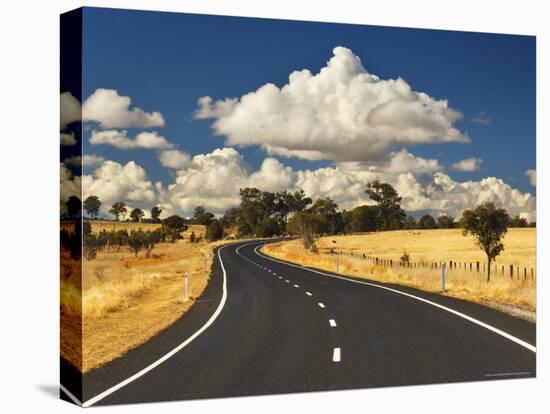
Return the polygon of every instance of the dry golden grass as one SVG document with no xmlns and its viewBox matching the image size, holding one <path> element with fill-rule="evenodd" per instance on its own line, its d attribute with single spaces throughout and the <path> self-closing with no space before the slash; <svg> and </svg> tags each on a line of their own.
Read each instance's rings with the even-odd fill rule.
<svg viewBox="0 0 550 414">
<path fill-rule="evenodd" d="M 299 240 L 268 244 L 262 249 L 265 253 L 281 259 L 331 271 L 336 271 L 336 258 L 330 255 L 330 251 L 347 253 L 366 254 L 398 262 L 404 251 L 408 253 L 412 262 L 439 262 L 452 260 L 462 262 L 482 262 L 486 259 L 470 237 L 462 236 L 461 230 L 416 230 L 412 231 L 397 231 L 358 235 L 326 237 L 318 239 L 319 254 L 314 254 L 304 248 Z M 536 238 L 534 229 L 511 229 L 504 239 L 505 251 L 497 260 L 498 273 L 491 276 L 491 282 L 486 283 L 486 275 L 481 272 L 469 272 L 469 268 L 451 269 L 447 268 L 446 277 L 446 294 L 463 299 L 481 303 L 495 303 L 518 306 L 533 310 L 536 306 L 536 282 L 530 278 L 530 271 L 525 281 L 522 272 L 519 278 L 510 279 L 508 273 L 501 274 L 501 265 L 511 265 L 535 269 Z M 376 265 L 371 261 L 344 255 L 339 258 L 339 273 L 384 282 L 400 284 L 438 293 L 441 288 L 441 269 L 421 268 L 405 268 L 397 266 L 390 268 Z"/>
<path fill-rule="evenodd" d="M 71 260 L 66 253 L 62 252 L 61 301 L 62 339 L 61 344 L 62 355 L 82 372 L 86 372 L 124 354 L 169 326 L 188 310 L 202 293 L 208 283 L 213 247 L 222 243 L 190 243 L 185 239 L 173 244 L 164 243 L 156 246 L 151 257 L 147 259 L 142 252 L 137 259 L 128 249 L 99 251 L 96 259 L 82 262 L 82 271 L 79 270 L 79 262 Z M 183 282 L 185 272 L 189 273 L 189 300 L 183 301 Z M 198 226 L 194 226 L 195 234 L 205 231 Z M 205 257 L 207 262 L 206 271 L 204 264 Z"/>
<path fill-rule="evenodd" d="M 125 230 L 129 232 L 133 230 L 141 229 L 144 231 L 150 230 L 152 231 L 156 229 L 161 227 L 161 223 L 146 223 L 119 221 L 95 220 L 91 220 L 90 222 L 92 225 L 92 232 L 96 234 L 104 230 L 109 231 L 113 231 Z"/>
</svg>

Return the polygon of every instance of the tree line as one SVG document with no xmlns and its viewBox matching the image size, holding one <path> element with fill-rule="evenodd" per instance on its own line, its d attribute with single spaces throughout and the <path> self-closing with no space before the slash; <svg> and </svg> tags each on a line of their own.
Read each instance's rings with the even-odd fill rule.
<svg viewBox="0 0 550 414">
<path fill-rule="evenodd" d="M 465 210 L 459 220 L 444 214 L 436 218 L 426 213 L 417 220 L 405 212 L 401 205 L 402 199 L 392 185 L 375 180 L 367 184 L 365 192 L 375 204 L 358 206 L 351 210 L 340 210 L 336 202 L 328 197 L 315 200 L 306 196 L 304 190 L 275 192 L 262 191 L 256 188 L 244 188 L 239 191 L 240 203 L 238 207 L 228 209 L 221 217 L 217 217 L 202 206 L 194 208 L 193 219 L 187 220 L 175 214 L 160 220 L 162 210 L 156 205 L 150 211 L 151 218 L 146 220 L 144 210 L 135 207 L 129 212 L 129 221 L 163 223 L 159 229 L 152 231 L 103 231 L 95 236 L 91 231 L 91 225 L 85 222 L 81 232 L 75 228 L 73 235 L 62 234 L 62 242 L 71 243 L 71 237 L 82 237 L 85 258 L 93 259 L 99 249 L 126 246 L 136 255 L 144 249 L 148 257 L 155 245 L 160 242 L 175 242 L 190 222 L 206 226 L 205 238 L 209 241 L 214 241 L 227 237 L 234 231 L 238 238 L 251 237 L 269 237 L 289 235 L 299 236 L 305 248 L 317 253 L 315 241 L 317 236 L 406 229 L 441 229 L 462 228 L 465 234 L 474 234 L 479 246 L 487 254 L 489 265 L 503 249 L 501 239 L 509 227 L 527 227 L 536 225 L 519 216 L 511 218 L 504 209 L 498 209 L 491 203 L 485 203 L 472 210 Z M 97 196 L 91 195 L 81 204 L 79 197 L 71 196 L 66 203 L 68 217 L 80 218 L 83 207 L 92 219 L 98 218 L 102 204 Z M 114 202 L 108 211 L 117 221 L 126 219 L 128 208 L 123 201 Z M 200 240 L 193 232 L 189 241 L 195 242 Z"/>
</svg>

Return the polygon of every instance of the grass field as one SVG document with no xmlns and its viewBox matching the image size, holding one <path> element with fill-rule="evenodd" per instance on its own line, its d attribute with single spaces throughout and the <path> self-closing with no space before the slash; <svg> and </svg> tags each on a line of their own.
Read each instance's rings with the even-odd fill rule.
<svg viewBox="0 0 550 414">
<path fill-rule="evenodd" d="M 262 249 L 267 254 L 290 261 L 336 272 L 336 259 L 330 252 L 365 254 L 398 262 L 404 252 L 408 252 L 411 262 L 449 262 L 450 260 L 460 262 L 485 262 L 485 255 L 475 244 L 472 236 L 463 236 L 460 229 L 450 230 L 417 230 L 384 232 L 356 235 L 322 237 L 316 241 L 320 254 L 314 254 L 303 248 L 300 240 L 281 242 L 267 245 Z M 446 269 L 446 294 L 459 298 L 492 305 L 514 305 L 533 311 L 536 307 L 536 273 L 533 281 L 530 277 L 530 269 L 536 267 L 536 229 L 526 229 L 510 229 L 503 241 L 506 250 L 496 259 L 497 273 L 493 272 L 491 282 L 487 283 L 483 272 L 470 272 L 464 269 Z M 438 292 L 441 288 L 441 273 L 440 269 L 420 268 L 386 267 L 375 265 L 372 261 L 345 256 L 340 256 L 338 269 L 340 273 L 385 282 L 407 285 L 429 291 Z M 522 272 L 520 280 L 501 274 L 502 264 L 507 270 L 510 265 L 529 268 L 529 277 L 525 281 Z"/>
<path fill-rule="evenodd" d="M 208 282 L 214 244 L 203 241 L 191 244 L 187 239 L 192 230 L 198 235 L 204 233 L 204 226 L 193 225 L 183 235 L 185 239 L 173 244 L 163 243 L 155 247 L 150 258 L 145 258 L 142 252 L 137 258 L 128 250 L 123 248 L 119 251 L 115 249 L 99 251 L 96 259 L 89 261 L 83 260 L 81 269 L 78 261 L 72 260 L 66 252 L 62 252 L 61 263 L 61 324 L 62 328 L 61 349 L 62 355 L 82 372 L 86 372 L 124 354 L 170 325 L 188 310 L 202 293 Z M 189 274 L 189 301 L 183 301 L 183 282 L 185 271 Z M 138 223 L 121 223 L 128 231 L 139 228 L 146 229 L 144 224 Z M 93 222 L 92 231 L 97 232 L 109 225 Z M 81 328 L 82 340 L 78 339 Z"/>
</svg>

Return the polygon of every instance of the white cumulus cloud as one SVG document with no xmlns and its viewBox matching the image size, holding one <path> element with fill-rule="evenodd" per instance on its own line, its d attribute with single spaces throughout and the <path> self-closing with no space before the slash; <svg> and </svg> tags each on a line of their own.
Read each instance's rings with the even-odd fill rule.
<svg viewBox="0 0 550 414">
<path fill-rule="evenodd" d="M 75 137 L 74 132 L 66 133 L 61 132 L 63 133 L 60 133 L 60 145 L 71 146 L 76 145 L 77 142 Z"/>
<path fill-rule="evenodd" d="M 528 176 L 530 184 L 533 186 L 536 186 L 536 170 L 532 169 L 530 169 L 525 172 L 525 174 Z"/>
<path fill-rule="evenodd" d="M 69 92 L 63 92 L 60 96 L 60 131 L 64 130 L 70 123 L 76 122 L 81 120 L 81 106 L 80 101 Z"/>
<path fill-rule="evenodd" d="M 82 116 L 84 121 L 91 121 L 98 122 L 102 128 L 130 128 L 135 127 L 142 128 L 157 127 L 164 126 L 165 120 L 160 112 L 148 112 L 136 107 L 130 108 L 131 104 L 131 98 L 127 96 L 120 96 L 116 90 L 99 88 L 85 100 L 82 109 Z"/>
<path fill-rule="evenodd" d="M 336 47 L 328 64 L 315 75 L 306 69 L 291 73 L 287 84 L 280 88 L 270 83 L 240 97 L 213 101 L 211 97 L 203 97 L 198 100 L 198 110 L 194 113 L 197 119 L 213 118 L 212 127 L 216 134 L 226 137 L 226 144 L 232 146 L 259 145 L 269 153 L 313 160 L 326 159 L 341 161 L 368 161 L 381 159 L 391 147 L 426 143 L 469 142 L 468 138 L 453 125 L 462 116 L 459 112 L 449 107 L 447 100 L 437 100 L 422 92 L 413 91 L 410 85 L 402 78 L 385 80 L 367 72 L 361 63 L 361 59 L 345 47 Z"/>
<path fill-rule="evenodd" d="M 145 170 L 133 161 L 131 161 L 123 165 L 114 161 L 107 160 L 96 169 L 92 175 L 86 175 L 82 176 L 82 190 L 84 199 L 92 195 L 98 196 L 102 202 L 105 209 L 108 210 L 113 203 L 118 201 L 122 201 L 135 207 L 139 207 L 145 209 L 149 209 L 155 204 L 156 196 L 155 188 L 151 181 L 149 181 Z"/>
<path fill-rule="evenodd" d="M 173 144 L 169 143 L 163 136 L 161 136 L 156 132 L 141 132 L 133 139 L 128 136 L 128 131 L 124 130 L 109 130 L 101 131 L 93 130 L 89 142 L 93 145 L 110 145 L 120 149 L 132 149 L 136 148 L 157 149 L 165 149 L 172 148 Z"/>
<path fill-rule="evenodd" d="M 162 151 L 159 155 L 159 160 L 163 166 L 173 169 L 182 169 L 186 167 L 190 163 L 191 159 L 190 155 L 182 151 L 178 150 L 168 150 L 166 151 Z"/>
<path fill-rule="evenodd" d="M 73 156 L 65 159 L 63 162 L 66 166 L 80 166 L 78 165 L 87 166 L 91 166 L 96 165 L 102 163 L 105 159 L 101 156 L 93 154 L 86 154 L 82 156 Z"/>
<path fill-rule="evenodd" d="M 388 159 L 368 166 L 361 163 L 339 163 L 334 166 L 309 170 L 294 170 L 274 158 L 266 158 L 258 170 L 252 172 L 239 152 L 231 148 L 222 148 L 207 154 L 196 155 L 186 162 L 184 168 L 178 169 L 175 182 L 160 190 L 160 203 L 176 211 L 190 212 L 196 205 L 203 205 L 212 211 L 219 214 L 239 204 L 238 190 L 245 187 L 256 187 L 266 191 L 276 191 L 303 189 L 308 196 L 314 198 L 329 197 L 336 201 L 341 209 L 350 209 L 363 204 L 373 204 L 365 193 L 366 183 L 376 179 L 392 184 L 403 199 L 402 206 L 409 213 L 421 214 L 428 212 L 435 216 L 445 213 L 458 218 L 464 209 L 472 208 L 483 202 L 490 201 L 505 208 L 513 215 L 519 214 L 534 220 L 536 206 L 535 199 L 531 194 L 518 191 L 498 178 L 490 177 L 477 181 L 462 182 L 453 180 L 436 160 L 418 157 L 404 150 L 391 153 Z"/>
<path fill-rule="evenodd" d="M 469 158 L 457 162 L 453 164 L 452 165 L 452 169 L 463 172 L 470 172 L 477 171 L 480 169 L 482 161 L 480 158 Z"/>
</svg>

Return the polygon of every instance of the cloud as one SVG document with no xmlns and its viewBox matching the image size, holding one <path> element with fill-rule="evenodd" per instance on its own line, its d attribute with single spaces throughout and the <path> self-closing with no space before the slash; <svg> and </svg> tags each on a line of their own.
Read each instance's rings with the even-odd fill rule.
<svg viewBox="0 0 550 414">
<path fill-rule="evenodd" d="M 60 163 L 60 200 L 62 208 L 62 212 L 66 202 L 70 196 L 74 196 L 81 197 L 81 176 L 74 176 L 64 163 Z"/>
<path fill-rule="evenodd" d="M 123 201 L 130 205 L 147 210 L 158 204 L 166 214 L 188 215 L 200 204 L 216 214 L 222 214 L 229 208 L 240 205 L 239 189 L 246 187 L 256 187 L 266 191 L 276 191 L 303 189 L 308 196 L 314 198 L 329 197 L 336 201 L 341 209 L 349 210 L 359 205 L 374 204 L 365 193 L 366 183 L 376 179 L 392 184 L 401 196 L 403 208 L 410 214 L 418 215 L 428 213 L 436 216 L 444 213 L 459 218 L 464 209 L 472 208 L 481 203 L 489 201 L 507 209 L 510 215 L 520 215 L 531 221 L 536 218 L 536 200 L 533 195 L 514 189 L 499 178 L 489 177 L 476 181 L 456 181 L 446 174 L 437 160 L 418 157 L 404 150 L 392 152 L 386 160 L 377 162 L 369 166 L 359 163 L 339 163 L 331 167 L 312 169 L 296 170 L 271 157 L 266 158 L 258 169 L 253 170 L 235 148 L 220 148 L 206 154 L 199 154 L 191 157 L 179 151 L 164 156 L 166 164 L 176 171 L 174 181 L 166 186 L 159 182 L 153 184 L 142 167 L 133 162 L 122 165 L 113 161 L 103 161 L 93 174 L 81 177 L 84 196 L 97 195 L 108 208 L 114 201 Z M 80 177 L 73 177 L 68 169 L 62 164 L 62 180 L 70 183 L 62 188 L 62 197 L 78 190 Z"/>
<path fill-rule="evenodd" d="M 102 128 L 140 128 L 159 127 L 164 126 L 165 120 L 160 112 L 154 112 L 148 113 L 137 107 L 130 108 L 131 104 L 131 98 L 127 96 L 120 96 L 116 90 L 99 88 L 85 100 L 82 109 L 82 114 L 83 120 L 98 122 Z"/>
<path fill-rule="evenodd" d="M 530 184 L 535 187 L 536 187 L 536 170 L 532 169 L 530 169 L 525 172 L 525 174 L 528 176 Z"/>
<path fill-rule="evenodd" d="M 163 166 L 173 169 L 182 169 L 186 167 L 190 163 L 191 159 L 190 155 L 182 151 L 178 150 L 169 150 L 167 151 L 162 151 L 159 155 L 159 160 Z"/>
<path fill-rule="evenodd" d="M 73 146 L 77 144 L 77 143 L 74 132 L 66 133 L 61 132 L 63 133 L 60 133 L 60 145 L 69 146 Z"/>
<path fill-rule="evenodd" d="M 195 155 L 182 169 L 177 170 L 175 182 L 165 187 L 159 186 L 159 203 L 171 211 L 190 213 L 196 205 L 203 205 L 214 213 L 221 214 L 227 209 L 239 205 L 238 190 L 244 187 L 256 187 L 266 191 L 277 191 L 302 189 L 312 198 L 330 197 L 337 202 L 341 209 L 351 209 L 359 205 L 373 203 L 365 193 L 366 183 L 376 179 L 392 184 L 403 198 L 402 204 L 406 212 L 419 215 L 427 212 L 436 216 L 443 213 L 459 217 L 464 209 L 471 208 L 485 201 L 491 201 L 506 208 L 512 215 L 521 214 L 530 219 L 535 218 L 536 200 L 530 193 L 522 193 L 495 177 L 490 177 L 477 181 L 458 182 L 446 175 L 437 160 L 418 157 L 404 150 L 391 153 L 388 159 L 369 166 L 359 163 L 339 163 L 334 166 L 310 170 L 294 170 L 274 158 L 266 158 L 258 170 L 252 171 L 240 154 L 233 148 L 222 148 L 207 154 Z"/>
<path fill-rule="evenodd" d="M 86 175 L 82 176 L 82 190 L 84 199 L 91 195 L 98 196 L 107 211 L 114 202 L 121 201 L 138 208 L 149 209 L 155 204 L 156 196 L 155 188 L 151 181 L 149 181 L 145 170 L 133 161 L 131 161 L 123 165 L 114 161 L 106 160 L 96 169 L 92 175 Z"/>
<path fill-rule="evenodd" d="M 172 148 L 173 144 L 169 143 L 165 138 L 161 136 L 156 132 L 141 132 L 133 139 L 128 137 L 128 131 L 110 130 L 101 131 L 93 130 L 89 142 L 93 145 L 110 145 L 120 149 L 133 149 L 137 148 L 158 149 L 165 149 Z"/>
<path fill-rule="evenodd" d="M 105 159 L 101 156 L 93 154 L 86 154 L 82 156 L 73 156 L 65 159 L 63 162 L 66 166 L 80 166 L 78 165 L 87 166 L 91 166 L 96 165 L 102 163 Z"/>
<path fill-rule="evenodd" d="M 63 130 L 70 124 L 81 120 L 81 105 L 78 99 L 73 96 L 70 92 L 63 92 L 60 96 L 60 130 Z"/>
<path fill-rule="evenodd" d="M 160 194 L 160 203 L 174 211 L 191 212 L 196 206 L 201 205 L 216 213 L 222 213 L 228 208 L 233 207 L 239 204 L 239 189 L 247 186 L 248 170 L 243 158 L 237 151 L 231 148 L 216 149 L 212 153 L 195 155 L 190 162 L 182 169 L 177 171 L 175 182 L 167 186 L 167 188 L 158 187 Z"/>
<path fill-rule="evenodd" d="M 369 161 L 382 159 L 392 147 L 427 143 L 468 142 L 469 138 L 454 127 L 454 123 L 461 118 L 461 113 L 449 107 L 447 100 L 437 100 L 422 92 L 415 92 L 407 82 L 401 78 L 385 80 L 367 72 L 360 60 L 352 51 L 343 47 L 336 47 L 333 51 L 334 55 L 320 72 L 314 75 L 308 70 L 296 71 L 290 74 L 288 83 L 281 88 L 269 83 L 238 98 L 230 98 L 214 101 L 208 96 L 198 99 L 198 109 L 193 116 L 198 119 L 213 119 L 212 127 L 216 134 L 226 137 L 226 145 L 233 146 L 259 145 L 270 154 L 314 160 L 325 159 L 340 161 Z"/>
<path fill-rule="evenodd" d="M 486 126 L 491 124 L 491 118 L 485 112 L 481 111 L 476 116 L 471 119 L 471 122 L 481 125 L 482 125 Z"/>
<path fill-rule="evenodd" d="M 468 158 L 452 164 L 452 169 L 456 170 L 454 171 L 469 172 L 477 171 L 481 168 L 482 159 L 478 158 Z"/>
</svg>

